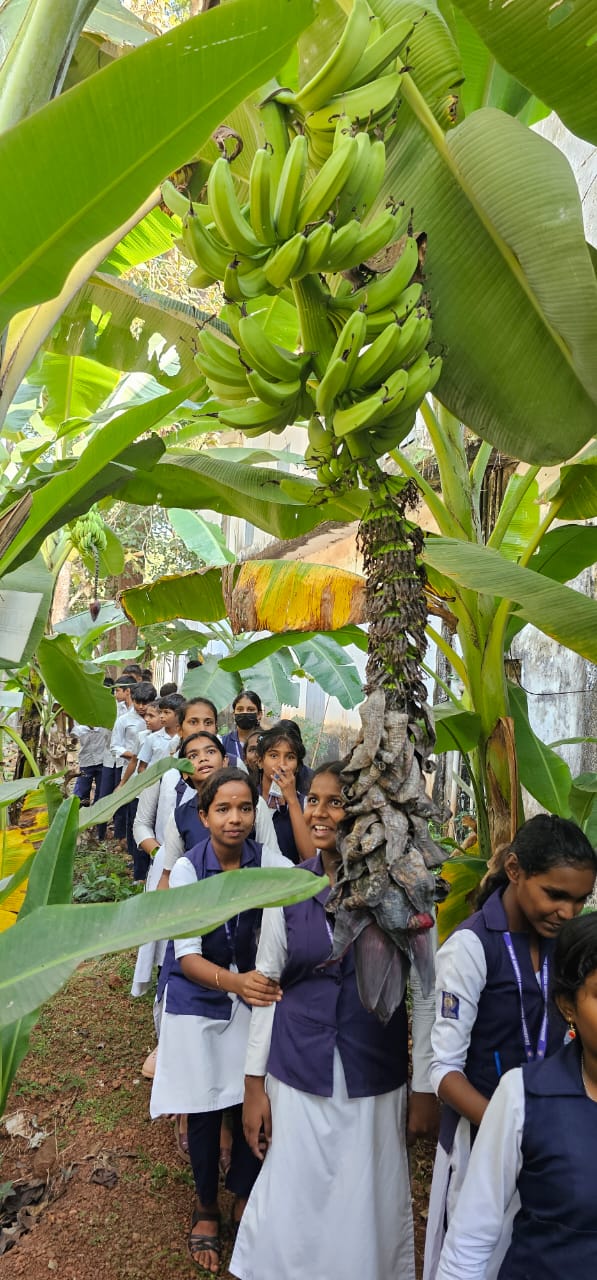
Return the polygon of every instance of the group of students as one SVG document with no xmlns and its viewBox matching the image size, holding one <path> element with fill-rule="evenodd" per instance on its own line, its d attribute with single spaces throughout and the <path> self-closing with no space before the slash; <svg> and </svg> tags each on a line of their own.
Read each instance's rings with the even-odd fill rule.
<svg viewBox="0 0 597 1280">
<path fill-rule="evenodd" d="M 441 1116 L 429 1211 L 424 1280 L 560 1280 L 568 1267 L 581 1280 L 593 1276 L 597 1254 L 597 1209 L 589 1175 L 597 1130 L 597 913 L 580 914 L 595 885 L 597 855 L 579 827 L 563 818 L 541 814 L 524 824 L 509 847 L 496 855 L 476 912 L 455 931 L 436 955 L 436 993 L 424 998 L 413 973 L 411 988 L 411 1066 L 406 998 L 386 1026 L 364 1010 L 358 997 L 353 954 L 330 964 L 332 923 L 324 908 L 338 868 L 337 828 L 345 813 L 339 760 L 307 772 L 299 728 L 288 720 L 263 730 L 258 696 L 245 690 L 236 698 L 234 732 L 219 739 L 216 708 L 203 698 L 179 708 L 179 753 L 193 764 L 192 776 L 169 771 L 142 795 L 133 832 L 152 861 L 148 888 L 177 887 L 237 868 L 291 865 L 328 879 L 313 899 L 287 907 L 245 912 L 205 936 L 171 941 L 136 970 L 136 992 L 147 989 L 154 960 L 161 962 L 155 1009 L 159 1036 L 150 1106 L 151 1116 L 188 1113 L 188 1147 L 196 1194 L 187 1247 L 201 1275 L 219 1274 L 223 1250 L 220 1205 L 223 1125 L 232 1134 L 224 1184 L 234 1196 L 231 1274 L 241 1280 L 329 1280 L 414 1280 L 415 1265 L 407 1148 L 415 1138 L 436 1132 L 439 1096 Z"/>
</svg>

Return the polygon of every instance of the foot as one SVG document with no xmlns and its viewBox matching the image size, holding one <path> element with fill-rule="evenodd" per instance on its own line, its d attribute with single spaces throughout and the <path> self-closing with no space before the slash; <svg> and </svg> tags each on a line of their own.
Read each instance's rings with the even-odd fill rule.
<svg viewBox="0 0 597 1280">
<path fill-rule="evenodd" d="M 203 1208 L 197 1200 L 197 1206 L 193 1213 L 191 1229 L 188 1239 L 189 1250 L 192 1261 L 209 1273 L 214 1275 L 218 1273 L 220 1265 L 220 1217 L 216 1205 L 209 1209 Z"/>
</svg>

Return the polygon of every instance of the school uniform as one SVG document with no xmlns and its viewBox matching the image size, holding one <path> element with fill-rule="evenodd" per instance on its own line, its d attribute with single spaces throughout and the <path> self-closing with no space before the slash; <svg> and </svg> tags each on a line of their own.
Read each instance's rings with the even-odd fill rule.
<svg viewBox="0 0 597 1280">
<path fill-rule="evenodd" d="M 281 799 L 272 812 L 273 824 L 279 846 L 284 855 L 297 866 L 301 861 L 301 856 L 296 844 L 288 805 Z M 297 791 L 297 798 L 302 811 L 304 808 L 305 796 Z"/>
<path fill-rule="evenodd" d="M 109 744 L 111 736 L 111 730 L 99 727 L 92 727 L 74 722 L 73 731 L 79 742 L 78 758 L 79 774 L 75 781 L 74 794 L 79 798 L 82 805 L 90 805 L 92 790 L 94 802 L 100 797 L 100 790 L 102 771 L 102 763 L 105 751 Z"/>
<path fill-rule="evenodd" d="M 408 1061 L 408 1021 L 404 1000 L 385 1027 L 359 1002 L 352 949 L 339 961 L 321 968 L 331 951 L 331 926 L 324 907 L 330 892 L 329 885 L 308 902 L 264 911 L 256 968 L 271 978 L 279 979 L 284 992 L 281 1003 L 267 1009 L 254 1008 L 245 1071 L 265 1078 L 272 1109 L 272 1141 L 242 1220 L 230 1267 L 231 1274 L 243 1280 L 302 1280 L 340 1280 L 360 1276 L 373 1280 L 414 1280 L 415 1272 L 410 1183 L 405 1141 Z M 413 1018 L 413 1089 L 431 1093 L 428 1075 L 433 999 L 423 1000 L 415 979 Z M 299 868 L 323 875 L 323 864 L 319 854 Z"/>
<path fill-rule="evenodd" d="M 205 841 L 206 830 L 199 816 L 197 792 L 189 788 L 192 794 L 176 807 L 166 823 L 162 869 L 171 871 L 180 856 L 194 845 Z M 262 797 L 258 797 L 255 826 L 253 836 L 258 843 L 267 845 L 282 854 L 276 835 L 272 814 Z"/>
<path fill-rule="evenodd" d="M 566 1033 L 566 1022 L 551 999 L 551 969 L 555 939 L 541 939 L 538 975 L 534 972 L 527 933 L 509 933 L 500 888 L 493 893 L 478 912 L 462 923 L 440 949 L 436 962 L 436 1017 L 432 1034 L 433 1058 L 430 1078 L 437 1093 L 445 1075 L 452 1071 L 462 1071 L 473 1086 L 489 1100 L 504 1073 L 530 1058 L 550 1056 L 562 1046 Z M 451 1220 L 465 1175 L 476 1131 L 469 1121 L 443 1103 L 439 1139 L 433 1174 L 426 1239 L 423 1280 L 435 1280 L 446 1224 Z M 488 1265 L 487 1280 L 494 1280 L 509 1241 L 512 1221 L 518 1207 L 516 1197 L 504 1218 L 502 1236 Z"/>
<path fill-rule="evenodd" d="M 222 737 L 222 743 L 228 757 L 228 762 L 230 766 L 238 767 L 246 770 L 247 766 L 244 760 L 244 744 L 240 742 L 236 728 Z"/>
<path fill-rule="evenodd" d="M 179 959 L 190 954 L 201 955 L 221 967 L 244 973 L 255 968 L 257 933 L 261 920 L 260 910 L 249 910 L 202 937 L 180 939 L 169 943 L 157 990 L 162 1006 L 156 1068 L 149 1109 L 152 1119 L 162 1114 L 188 1113 L 189 1148 L 197 1192 L 205 1204 L 217 1198 L 219 1131 L 222 1110 L 235 1107 L 232 1159 L 227 1185 L 238 1196 L 247 1196 L 259 1168 L 259 1161 L 252 1155 L 242 1135 L 241 1106 L 244 1089 L 244 1066 L 251 1015 L 250 1008 L 237 996 L 190 981 L 182 972 Z M 179 858 L 171 874 L 171 887 L 190 884 L 223 872 L 207 832 L 207 840 Z M 277 853 L 249 839 L 243 843 L 240 868 L 288 865 Z"/>
<path fill-rule="evenodd" d="M 158 730 L 147 733 L 140 747 L 138 755 L 138 763 L 143 763 L 148 767 L 152 764 L 172 754 L 178 749 L 179 741 L 179 735 L 171 736 L 163 727 Z"/>
<path fill-rule="evenodd" d="M 120 779 L 121 772 L 120 767 L 116 763 L 116 757 L 111 748 L 111 732 L 102 755 L 102 769 L 99 788 L 98 799 L 103 798 L 114 791 Z M 126 833 L 125 816 L 118 811 L 113 817 L 114 835 L 117 839 L 125 838 Z M 115 706 L 115 725 L 128 709 L 124 702 L 117 702 Z M 99 839 L 105 839 L 107 830 L 107 823 L 97 824 L 97 834 Z"/>
<path fill-rule="evenodd" d="M 196 795 L 194 789 L 189 786 L 177 770 L 167 770 L 160 780 L 142 793 L 133 827 L 134 837 L 138 845 L 145 839 L 155 839 L 158 843 L 158 848 L 151 861 L 145 884 L 145 892 L 156 891 L 164 868 L 165 847 L 163 843 L 167 816 L 175 808 Z M 165 938 L 140 945 L 138 950 L 131 992 L 132 996 L 137 997 L 145 994 L 152 984 L 154 965 L 160 967 L 163 963 L 167 942 Z M 159 1031 L 159 1018 L 156 1018 L 156 1031 Z"/>
<path fill-rule="evenodd" d="M 436 1280 L 484 1280 L 504 1213 L 516 1190 L 521 1205 L 514 1220 L 511 1240 L 498 1274 L 500 1280 L 561 1280 L 568 1275 L 577 1280 L 593 1280 L 597 1264 L 597 1202 L 591 1173 L 597 1142 L 597 1104 L 587 1096 L 582 1080 L 579 1042 L 574 1040 L 544 1062 L 536 1061 L 510 1071 L 501 1081 L 483 1119 L 456 1210 L 448 1230 Z"/>
</svg>

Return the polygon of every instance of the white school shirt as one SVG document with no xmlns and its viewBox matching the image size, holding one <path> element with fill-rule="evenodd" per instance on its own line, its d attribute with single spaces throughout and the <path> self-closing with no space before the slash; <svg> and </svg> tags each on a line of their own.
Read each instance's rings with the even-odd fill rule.
<svg viewBox="0 0 597 1280">
<path fill-rule="evenodd" d="M 502 1077 L 484 1115 L 473 1147 L 464 1181 L 446 1235 L 435 1280 L 485 1280 L 488 1264 L 500 1239 L 505 1216 L 515 1194 L 522 1165 L 522 1140 L 525 1117 L 525 1101 L 522 1068 L 513 1068 Z"/>
<path fill-rule="evenodd" d="M 277 851 L 282 856 L 273 822 L 273 815 L 263 798 L 259 796 L 256 810 L 255 833 L 256 841 Z M 164 870 L 171 871 L 177 861 L 185 852 L 184 840 L 178 829 L 173 811 L 171 812 L 166 824 L 163 842 L 165 846 L 164 861 Z M 196 797 L 197 793 L 194 790 L 190 793 Z"/>
<path fill-rule="evenodd" d="M 170 877 L 170 887 L 175 888 L 184 885 L 197 883 L 197 875 L 194 867 L 187 857 L 183 855 L 178 858 Z M 286 869 L 294 869 L 294 865 L 290 860 L 280 853 L 279 848 L 270 844 L 264 844 L 262 850 L 261 867 L 282 867 Z M 188 954 L 202 954 L 202 937 L 174 939 L 174 949 L 177 960 Z M 238 998 L 229 993 L 233 1001 Z"/>
<path fill-rule="evenodd" d="M 479 1001 L 487 980 L 487 968 L 485 952 L 479 937 L 471 930 L 463 929 L 451 935 L 440 948 L 436 957 L 435 1019 L 431 1036 L 433 1055 L 431 1067 L 431 1083 L 436 1094 L 445 1075 L 453 1071 L 464 1072 L 473 1028 L 477 1018 Z M 458 998 L 457 1017 L 449 1016 L 455 1006 L 446 1007 L 443 997 L 445 992 Z"/>
<path fill-rule="evenodd" d="M 177 783 L 184 777 L 176 768 L 166 772 L 160 780 L 145 789 L 141 794 L 133 827 L 133 835 L 137 845 L 148 839 L 154 840 L 161 846 L 164 842 L 167 822 L 175 807 Z M 179 804 L 183 803 L 197 795 L 195 789 L 186 784 Z"/>
<path fill-rule="evenodd" d="M 412 993 L 412 1090 L 416 1092 L 429 1093 L 433 1092 L 430 1076 L 431 1055 L 431 1030 L 434 1018 L 434 996 L 423 997 L 419 978 L 413 965 L 409 979 Z M 278 981 L 288 958 L 286 924 L 283 907 L 264 908 L 262 919 L 261 931 L 255 966 L 263 975 Z M 269 1056 L 275 1005 L 261 1008 L 253 1006 L 245 1069 L 245 1075 L 265 1076 Z"/>
<path fill-rule="evenodd" d="M 105 751 L 109 744 L 111 733 L 108 729 L 97 727 L 92 727 L 75 722 L 73 724 L 73 733 L 77 737 L 79 745 L 78 756 L 78 764 L 80 768 L 102 765 Z"/>
<path fill-rule="evenodd" d="M 157 761 L 171 754 L 178 749 L 179 741 L 179 735 L 169 735 L 163 726 L 158 730 L 152 732 L 148 731 L 138 753 L 138 761 L 144 763 L 148 766 Z"/>
<path fill-rule="evenodd" d="M 137 754 L 140 733 L 145 727 L 145 722 L 142 716 L 138 714 L 132 706 L 125 714 L 117 719 L 112 733 L 110 746 L 116 757 L 116 763 L 124 769 L 129 762 L 123 755 L 124 751 L 129 752 L 133 755 Z"/>
</svg>

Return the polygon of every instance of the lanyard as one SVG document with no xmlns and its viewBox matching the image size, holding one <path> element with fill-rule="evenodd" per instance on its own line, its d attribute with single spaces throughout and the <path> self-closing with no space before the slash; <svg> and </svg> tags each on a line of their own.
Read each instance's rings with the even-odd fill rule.
<svg viewBox="0 0 597 1280">
<path fill-rule="evenodd" d="M 231 955 L 231 965 L 237 967 L 236 948 L 236 936 L 238 929 L 240 917 L 240 912 L 234 921 L 227 921 L 224 925 L 225 932 Z"/>
<path fill-rule="evenodd" d="M 543 999 L 543 1014 L 536 1051 L 533 1052 L 524 1006 L 521 970 L 512 941 L 510 932 L 506 931 L 503 936 L 517 983 L 519 993 L 521 1014 L 521 1025 L 526 1057 L 528 1061 L 545 1058 L 547 1045 L 548 1007 L 549 966 L 547 955 L 544 959 L 540 975 L 541 990 Z"/>
</svg>

